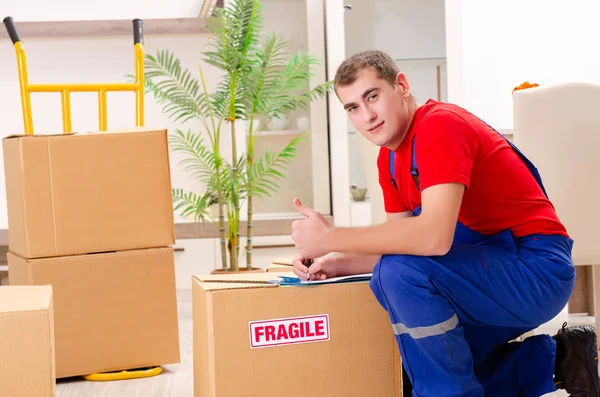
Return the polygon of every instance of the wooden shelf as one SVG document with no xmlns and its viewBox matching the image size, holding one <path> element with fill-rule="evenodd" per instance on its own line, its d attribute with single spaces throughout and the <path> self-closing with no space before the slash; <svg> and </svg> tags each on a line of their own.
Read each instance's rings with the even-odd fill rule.
<svg viewBox="0 0 600 397">
<path fill-rule="evenodd" d="M 132 20 L 101 20 L 77 21 L 21 22 L 14 20 L 21 39 L 25 44 L 30 38 L 69 38 L 115 36 L 133 36 L 133 27 Z M 191 17 L 189 18 L 153 19 L 143 20 L 144 36 L 155 35 L 205 34 L 209 32 L 206 18 Z M 4 24 L 0 29 L 0 38 L 9 39 Z"/>
<path fill-rule="evenodd" d="M 289 130 L 267 130 L 261 131 L 257 133 L 253 131 L 253 136 L 288 136 L 299 135 L 303 133 L 303 130 L 291 129 Z M 247 137 L 249 135 L 247 131 L 246 133 Z"/>
<path fill-rule="evenodd" d="M 291 226 L 294 221 L 301 218 L 297 217 L 293 218 L 291 217 L 286 219 L 266 219 L 254 220 L 253 225 L 253 236 L 266 236 L 291 235 Z M 193 223 L 175 223 L 175 235 L 176 239 L 211 238 L 218 238 L 219 234 L 217 225 L 210 223 Z M 247 221 L 240 221 L 240 236 L 245 238 L 247 230 Z M 333 223 L 332 215 L 324 217 Z M 226 222 L 225 228 L 228 227 Z"/>
<path fill-rule="evenodd" d="M 258 219 L 253 221 L 253 230 L 254 236 L 268 236 L 287 235 L 291 234 L 291 225 L 297 219 L 302 219 L 299 217 L 290 217 L 288 218 Z M 219 237 L 218 229 L 215 224 L 191 223 L 175 223 L 175 239 L 215 238 Z M 8 246 L 8 229 L 0 229 L 0 246 Z M 246 221 L 240 221 L 240 234 L 242 237 L 246 236 L 247 229 L 247 225 Z M 333 223 L 333 217 L 328 215 L 324 217 Z"/>
</svg>

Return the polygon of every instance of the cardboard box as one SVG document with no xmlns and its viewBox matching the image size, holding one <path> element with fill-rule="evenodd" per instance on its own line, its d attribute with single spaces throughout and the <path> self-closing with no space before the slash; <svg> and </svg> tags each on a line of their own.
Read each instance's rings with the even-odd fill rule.
<svg viewBox="0 0 600 397">
<path fill-rule="evenodd" d="M 167 130 L 135 129 L 128 131 L 76 134 L 13 136 L 3 139 L 3 144 L 10 251 L 26 259 L 174 245 L 173 210 L 167 136 Z"/>
<path fill-rule="evenodd" d="M 173 363 L 178 363 L 180 359 L 173 248 L 159 248 L 64 257 L 35 259 L 24 259 L 12 253 L 8 253 L 9 279 L 11 285 L 29 285 L 52 284 L 54 293 L 55 330 L 56 340 L 56 376 L 59 378 Z"/>
<path fill-rule="evenodd" d="M 273 260 L 271 264 L 266 267 L 265 272 L 293 272 L 293 265 L 292 263 L 294 259 L 293 257 L 278 257 Z"/>
<path fill-rule="evenodd" d="M 273 263 L 269 265 L 268 265 L 266 269 L 264 270 L 267 272 L 293 272 L 293 266 L 289 265 L 284 265 Z"/>
<path fill-rule="evenodd" d="M 334 397 L 396 397 L 402 394 L 401 366 L 398 350 L 388 315 L 376 300 L 367 282 L 361 282 L 289 287 L 266 283 L 278 276 L 274 273 L 243 275 L 193 277 L 194 397 L 236 397 L 240 396 L 285 397 L 321 396 Z"/>
<path fill-rule="evenodd" d="M 272 264 L 278 265 L 289 266 L 293 266 L 293 263 L 294 257 L 278 257 L 273 260 Z"/>
<path fill-rule="evenodd" d="M 0 396 L 13 397 L 52 397 L 56 396 L 55 383 L 55 371 L 53 309 L 52 287 L 48 286 L 1 286 L 0 291 Z"/>
</svg>

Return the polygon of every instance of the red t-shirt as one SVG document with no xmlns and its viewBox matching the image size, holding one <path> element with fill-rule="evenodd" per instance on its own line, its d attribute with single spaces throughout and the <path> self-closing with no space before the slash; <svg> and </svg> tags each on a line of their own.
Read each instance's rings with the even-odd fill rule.
<svg viewBox="0 0 600 397">
<path fill-rule="evenodd" d="M 500 134 L 469 112 L 455 105 L 429 100 L 417 110 L 408 133 L 395 153 L 395 175 L 398 189 L 392 185 L 389 164 L 389 148 L 381 147 L 378 158 L 379 181 L 383 191 L 385 210 L 389 213 L 412 211 L 421 204 L 421 195 L 410 172 L 413 136 L 416 135 L 415 150 L 421 190 L 437 184 L 459 182 L 466 186 L 458 220 L 471 229 L 487 235 L 510 229 L 516 237 L 533 234 L 557 234 L 568 236 L 565 228 L 558 218 L 552 204 L 546 197 L 524 162 Z"/>
</svg>

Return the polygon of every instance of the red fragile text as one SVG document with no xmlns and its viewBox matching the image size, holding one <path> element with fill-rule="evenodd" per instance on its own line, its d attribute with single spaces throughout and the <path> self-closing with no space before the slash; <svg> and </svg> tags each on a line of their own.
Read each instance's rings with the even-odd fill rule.
<svg viewBox="0 0 600 397">
<path fill-rule="evenodd" d="M 319 336 L 325 336 L 325 320 L 318 320 L 313 322 L 304 321 L 286 324 L 272 325 L 258 326 L 254 328 L 255 338 L 258 341 L 264 340 L 265 341 L 283 340 Z"/>
<path fill-rule="evenodd" d="M 262 347 L 289 344 L 312 342 L 327 340 L 329 339 L 329 319 L 327 315 L 315 316 L 250 322 L 250 331 L 251 347 Z"/>
</svg>

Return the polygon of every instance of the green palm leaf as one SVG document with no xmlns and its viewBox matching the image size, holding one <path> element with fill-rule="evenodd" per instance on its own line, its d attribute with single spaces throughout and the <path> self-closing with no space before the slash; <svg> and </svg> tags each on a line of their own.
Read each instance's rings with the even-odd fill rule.
<svg viewBox="0 0 600 397">
<path fill-rule="evenodd" d="M 156 56 L 148 54 L 145 57 L 145 79 L 146 87 L 155 94 L 155 99 L 158 104 L 163 106 L 163 111 L 176 121 L 185 122 L 193 118 L 203 118 L 207 116 L 202 110 L 206 108 L 205 98 L 203 97 L 198 80 L 192 76 L 189 69 L 183 69 L 180 60 L 172 53 L 168 50 L 158 50 Z"/>
<path fill-rule="evenodd" d="M 213 150 L 204 144 L 204 140 L 201 134 L 193 133 L 189 130 L 185 133 L 177 128 L 175 133 L 169 135 L 169 145 L 171 149 L 176 152 L 183 152 L 186 156 L 179 163 L 185 171 L 189 172 L 194 177 L 204 184 L 207 188 L 214 189 L 219 189 L 223 187 L 217 184 L 217 173 L 222 172 L 219 159 Z"/>
<path fill-rule="evenodd" d="M 253 165 L 248 168 L 250 174 L 248 190 L 249 194 L 259 197 L 270 196 L 278 190 L 277 180 L 285 178 L 285 171 L 296 156 L 298 148 L 303 141 L 304 133 L 289 142 L 284 149 L 279 152 L 272 152 L 266 151 L 264 155 L 259 158 Z"/>
<path fill-rule="evenodd" d="M 270 82 L 267 91 L 273 94 L 266 106 L 265 113 L 271 116 L 275 116 L 284 113 L 301 108 L 308 111 L 308 106 L 311 101 L 318 98 L 324 98 L 332 87 L 332 82 L 328 82 L 320 85 L 307 92 L 302 92 L 308 89 L 310 78 L 313 75 L 312 68 L 319 63 L 317 59 L 306 53 L 298 53 L 293 55 L 291 59 L 286 65 L 284 70 L 280 72 L 276 79 Z"/>
<path fill-rule="evenodd" d="M 210 210 L 213 205 L 217 204 L 217 197 L 215 193 L 208 191 L 201 195 L 190 192 L 185 192 L 181 189 L 172 189 L 172 194 L 174 206 L 174 211 L 179 211 L 180 215 L 185 218 L 192 216 L 195 222 L 204 222 L 210 219 Z"/>
<path fill-rule="evenodd" d="M 217 22 L 208 24 L 215 36 L 208 42 L 212 50 L 203 53 L 205 62 L 227 72 L 219 84 L 214 103 L 217 113 L 229 120 L 245 118 L 248 103 L 243 101 L 246 89 L 245 83 L 255 67 L 255 61 L 252 55 L 259 41 L 259 33 L 262 26 L 262 18 L 261 14 L 262 4 L 257 0 L 240 0 L 229 3 L 226 7 L 215 12 Z"/>
<path fill-rule="evenodd" d="M 208 25 L 213 34 L 208 44 L 213 50 L 204 53 L 207 62 L 221 69 L 230 72 L 238 71 L 244 67 L 247 59 L 247 54 L 259 43 L 259 33 L 262 28 L 262 4 L 257 0 L 237 0 L 226 4 L 224 8 L 215 10 L 215 17 L 212 22 Z"/>
<path fill-rule="evenodd" d="M 268 103 L 268 98 L 276 94 L 275 88 L 273 82 L 276 81 L 279 73 L 284 68 L 288 54 L 284 51 L 285 47 L 289 45 L 289 41 L 274 34 L 274 33 L 266 37 L 263 44 L 262 50 L 256 53 L 256 66 L 249 75 L 246 84 L 247 90 L 243 99 L 253 115 L 257 113 L 262 113 L 262 110 L 266 108 Z"/>
</svg>

